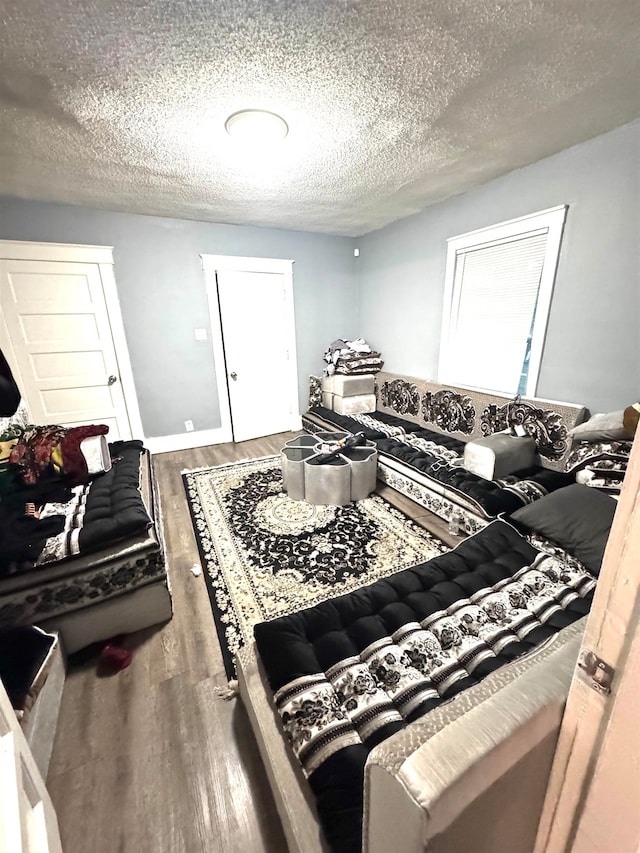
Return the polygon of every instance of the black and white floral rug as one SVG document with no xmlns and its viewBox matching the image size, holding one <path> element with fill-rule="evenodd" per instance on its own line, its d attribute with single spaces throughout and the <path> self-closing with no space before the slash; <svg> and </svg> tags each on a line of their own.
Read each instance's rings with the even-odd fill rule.
<svg viewBox="0 0 640 853">
<path fill-rule="evenodd" d="M 344 507 L 318 506 L 290 499 L 283 490 L 279 457 L 275 456 L 182 473 L 216 626 L 229 679 L 235 678 L 234 655 L 253 636 L 253 625 L 295 612 L 422 562 L 449 549 L 446 545 L 376 495 Z"/>
</svg>

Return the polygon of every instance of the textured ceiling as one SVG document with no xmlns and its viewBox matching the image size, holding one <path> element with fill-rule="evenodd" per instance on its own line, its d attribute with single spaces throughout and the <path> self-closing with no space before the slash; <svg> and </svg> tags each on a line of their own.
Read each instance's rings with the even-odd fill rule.
<svg viewBox="0 0 640 853">
<path fill-rule="evenodd" d="M 0 0 L 3 25 L 0 76 L 0 192 L 23 197 L 69 202 L 149 214 L 360 235 L 476 185 L 627 122 L 640 114 L 639 7 L 635 0 L 235 0 Z M 250 106 L 281 113 L 291 131 L 279 149 L 249 155 L 223 131 L 227 115 Z"/>
</svg>

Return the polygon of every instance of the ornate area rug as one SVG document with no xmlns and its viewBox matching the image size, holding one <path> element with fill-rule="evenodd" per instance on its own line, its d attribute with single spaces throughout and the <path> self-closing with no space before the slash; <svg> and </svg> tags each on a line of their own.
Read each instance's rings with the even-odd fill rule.
<svg viewBox="0 0 640 853">
<path fill-rule="evenodd" d="M 372 582 L 449 550 L 446 545 L 376 495 L 344 507 L 318 506 L 290 499 L 283 490 L 279 456 L 275 456 L 182 473 L 228 678 L 235 679 L 234 654 L 247 642 L 252 641 L 254 624 L 295 612 Z"/>
</svg>

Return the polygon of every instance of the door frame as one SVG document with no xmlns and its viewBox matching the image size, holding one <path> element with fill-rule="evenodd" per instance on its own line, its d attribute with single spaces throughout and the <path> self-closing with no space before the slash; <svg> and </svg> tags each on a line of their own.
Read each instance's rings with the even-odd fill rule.
<svg viewBox="0 0 640 853">
<path fill-rule="evenodd" d="M 131 432 L 131 437 L 145 439 L 138 402 L 114 273 L 113 247 L 107 246 L 4 240 L 0 240 L 0 260 L 29 260 L 51 262 L 87 263 L 98 265 L 108 318 L 119 371 L 121 384 Z M 9 345 L 10 353 L 7 357 L 13 369 L 16 365 L 16 372 L 22 381 L 5 322 L 0 318 L 3 334 Z"/>
<path fill-rule="evenodd" d="M 222 437 L 220 441 L 233 441 L 233 435 L 227 373 L 223 343 L 221 312 L 216 273 L 228 271 L 264 273 L 282 274 L 285 294 L 284 302 L 285 318 L 287 329 L 286 347 L 289 355 L 289 368 L 288 375 L 279 379 L 287 383 L 290 403 L 290 430 L 297 430 L 301 428 L 301 417 L 299 412 L 297 359 L 293 289 L 293 260 L 267 258 L 201 254 L 202 266 L 205 274 L 206 290 L 208 300 L 212 345 L 216 370 L 216 380 L 220 412 Z"/>
<path fill-rule="evenodd" d="M 637 845 L 638 834 L 634 815 L 618 794 L 638 756 L 638 739 L 626 743 L 627 753 L 622 761 L 617 759 L 615 751 L 622 731 L 616 726 L 619 719 L 637 719 L 637 667 L 640 639 L 640 486 L 640 428 L 636 433 L 630 458 L 606 547 L 591 610 L 587 618 L 581 651 L 590 651 L 615 669 L 610 692 L 599 692 L 575 670 L 562 721 L 539 827 L 534 853 L 575 853 L 583 851 L 621 850 L 620 844 L 632 840 Z M 615 830 L 593 833 L 594 822 L 603 820 L 616 807 L 618 811 Z M 613 773 L 618 774 L 618 767 L 623 771 L 614 784 Z M 603 834 L 607 837 L 607 847 L 603 846 Z"/>
</svg>

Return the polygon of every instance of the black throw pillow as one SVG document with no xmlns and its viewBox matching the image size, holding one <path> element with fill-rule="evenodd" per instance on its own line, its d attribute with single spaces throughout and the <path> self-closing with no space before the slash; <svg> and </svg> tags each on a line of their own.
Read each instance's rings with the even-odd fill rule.
<svg viewBox="0 0 640 853">
<path fill-rule="evenodd" d="M 607 494 L 581 484 L 573 484 L 553 492 L 514 512 L 511 516 L 511 520 L 526 531 L 536 532 L 560 546 L 576 558 L 595 575 L 599 573 L 617 502 Z"/>
</svg>

